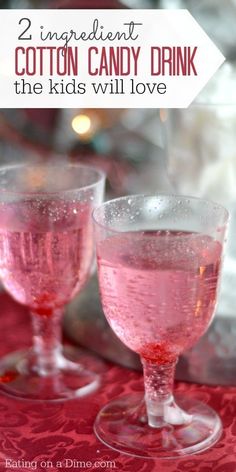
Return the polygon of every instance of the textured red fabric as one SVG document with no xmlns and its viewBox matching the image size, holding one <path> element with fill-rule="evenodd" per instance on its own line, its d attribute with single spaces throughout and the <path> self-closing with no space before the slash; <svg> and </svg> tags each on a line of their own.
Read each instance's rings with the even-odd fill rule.
<svg viewBox="0 0 236 472">
<path fill-rule="evenodd" d="M 132 472 L 236 472 L 236 388 L 211 387 L 179 383 L 175 386 L 178 392 L 184 392 L 209 404 L 220 414 L 224 425 L 224 434 L 216 446 L 201 454 L 174 461 L 142 460 L 123 455 L 109 449 L 98 441 L 93 433 L 93 423 L 98 411 L 108 400 L 124 393 L 130 393 L 142 390 L 142 379 L 139 373 L 132 371 L 107 363 L 103 379 L 103 384 L 99 391 L 83 400 L 71 401 L 61 404 L 45 404 L 41 406 L 28 402 L 11 399 L 0 395 L 0 455 L 1 463 L 0 470 L 8 472 L 15 470 L 22 472 L 33 469 L 19 467 L 14 469 L 5 467 L 5 458 L 17 460 L 32 461 L 38 461 L 37 471 L 80 471 L 97 470 Z M 4 293 L 0 293 L 1 316 L 0 347 L 0 356 L 5 353 L 30 344 L 29 318 L 24 308 L 16 304 Z M 67 459 L 71 460 L 90 461 L 115 461 L 116 469 L 103 466 L 99 468 L 56 468 L 56 462 Z M 40 467 L 40 462 L 45 459 L 50 460 L 55 464 L 53 468 Z"/>
</svg>

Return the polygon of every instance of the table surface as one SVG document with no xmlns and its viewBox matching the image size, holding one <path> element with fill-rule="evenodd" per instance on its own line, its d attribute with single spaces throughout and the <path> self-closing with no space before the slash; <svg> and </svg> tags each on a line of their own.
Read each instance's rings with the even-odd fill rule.
<svg viewBox="0 0 236 472">
<path fill-rule="evenodd" d="M 236 388 L 224 387 L 210 387 L 193 384 L 177 383 L 175 387 L 178 392 L 184 392 L 209 404 L 220 414 L 225 428 L 221 439 L 215 446 L 204 453 L 175 460 L 143 460 L 120 454 L 106 447 L 97 440 L 93 433 L 93 423 L 99 409 L 111 399 L 120 395 L 142 390 L 142 378 L 139 373 L 104 362 L 103 380 L 101 388 L 94 394 L 84 399 L 54 404 L 40 404 L 16 400 L 0 395 L 0 470 L 8 472 L 12 471 L 23 472 L 27 470 L 48 471 L 77 471 L 98 470 L 132 472 L 236 472 Z M 0 296 L 1 316 L 0 349 L 0 355 L 30 345 L 30 332 L 29 316 L 25 309 L 14 302 L 7 294 L 2 292 Z M 79 462 L 87 462 L 88 467 L 80 466 Z M 64 465 L 67 458 L 67 467 Z"/>
</svg>

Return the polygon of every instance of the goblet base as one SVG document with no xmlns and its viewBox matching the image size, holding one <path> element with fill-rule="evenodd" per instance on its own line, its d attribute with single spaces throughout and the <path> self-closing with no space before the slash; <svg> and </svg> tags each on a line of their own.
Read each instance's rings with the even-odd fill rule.
<svg viewBox="0 0 236 472">
<path fill-rule="evenodd" d="M 98 414 L 94 427 L 95 435 L 106 445 L 115 450 L 135 457 L 148 458 L 173 459 L 181 456 L 194 454 L 204 451 L 217 442 L 222 432 L 222 426 L 221 421 L 217 414 L 208 406 L 195 400 L 176 395 L 175 400 L 178 405 L 183 411 L 182 417 L 185 418 L 183 424 L 174 424 L 175 420 L 171 421 L 171 418 L 159 428 L 149 426 L 148 424 L 145 405 L 143 395 L 139 394 L 135 394 L 118 398 L 106 405 Z"/>
<path fill-rule="evenodd" d="M 32 349 L 11 353 L 0 360 L 0 392 L 7 394 L 9 396 L 32 401 L 40 401 L 57 402 L 80 398 L 93 392 L 99 387 L 100 381 L 100 377 L 99 373 L 103 370 L 103 363 L 92 355 L 86 354 L 78 349 L 68 347 L 61 353 L 57 356 L 56 368 L 54 371 L 43 374 L 42 367 L 37 367 Z M 90 371 L 88 367 L 90 364 L 95 372 Z"/>
</svg>

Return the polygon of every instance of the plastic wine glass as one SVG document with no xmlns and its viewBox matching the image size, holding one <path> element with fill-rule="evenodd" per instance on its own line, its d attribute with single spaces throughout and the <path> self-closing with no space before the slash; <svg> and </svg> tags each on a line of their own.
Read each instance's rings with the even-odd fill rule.
<svg viewBox="0 0 236 472">
<path fill-rule="evenodd" d="M 100 292 L 104 311 L 110 326 L 123 343 L 140 355 L 144 374 L 145 397 L 137 393 L 115 399 L 101 409 L 95 423 L 95 433 L 102 442 L 114 449 L 133 456 L 169 458 L 203 451 L 216 442 L 221 435 L 222 429 L 220 418 L 210 407 L 190 397 L 181 394 L 173 397 L 173 384 L 175 367 L 179 354 L 194 344 L 207 329 L 211 321 L 215 310 L 222 255 L 222 250 L 229 213 L 222 206 L 205 200 L 183 196 L 163 195 L 146 196 L 137 195 L 124 197 L 106 203 L 94 210 L 95 232 Z"/>
<path fill-rule="evenodd" d="M 91 392 L 98 386 L 100 376 L 83 367 L 82 360 L 77 363 L 73 361 L 73 353 L 63 352 L 61 341 L 61 323 L 64 307 L 81 289 L 90 275 L 94 260 L 94 240 L 91 214 L 96 205 L 102 204 L 105 177 L 103 173 L 94 168 L 81 165 L 67 164 L 18 165 L 0 168 L 0 274 L 2 282 L 7 291 L 19 302 L 29 307 L 32 315 L 33 333 L 33 349 L 10 354 L 0 360 L 0 390 L 10 395 L 26 399 L 56 401 L 79 397 Z"/>
</svg>

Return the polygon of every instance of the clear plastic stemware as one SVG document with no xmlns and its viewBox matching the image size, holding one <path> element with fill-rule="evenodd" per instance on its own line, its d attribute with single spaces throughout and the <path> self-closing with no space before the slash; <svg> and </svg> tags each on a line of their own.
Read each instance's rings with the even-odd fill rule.
<svg viewBox="0 0 236 472">
<path fill-rule="evenodd" d="M 19 302 L 27 306 L 31 310 L 33 331 L 33 348 L 11 354 L 0 360 L 0 390 L 10 395 L 26 399 L 56 401 L 69 399 L 87 394 L 98 386 L 99 376 L 85 368 L 81 358 L 76 364 L 77 357 L 71 352 L 64 353 L 61 342 L 61 324 L 64 307 L 82 288 L 90 275 L 94 260 L 94 240 L 91 214 L 94 208 L 102 202 L 105 177 L 103 173 L 90 166 L 62 164 L 17 165 L 0 168 L 0 274 L 2 282 L 7 291 Z"/>
<path fill-rule="evenodd" d="M 175 367 L 179 354 L 194 344 L 207 329 L 212 319 L 215 310 L 223 247 L 228 214 L 222 206 L 205 200 L 183 196 L 167 195 L 157 195 L 149 196 L 138 195 L 124 197 L 105 203 L 95 210 L 93 214 L 95 225 L 98 269 L 101 298 L 105 314 L 111 327 L 124 344 L 139 354 L 143 365 L 145 396 L 136 393 L 115 399 L 105 406 L 99 413 L 95 423 L 95 432 L 101 441 L 114 449 L 134 456 L 147 457 L 173 458 L 180 455 L 196 453 L 208 448 L 218 440 L 222 431 L 220 418 L 209 406 L 201 403 L 191 396 L 179 395 L 173 396 L 173 384 Z"/>
</svg>

